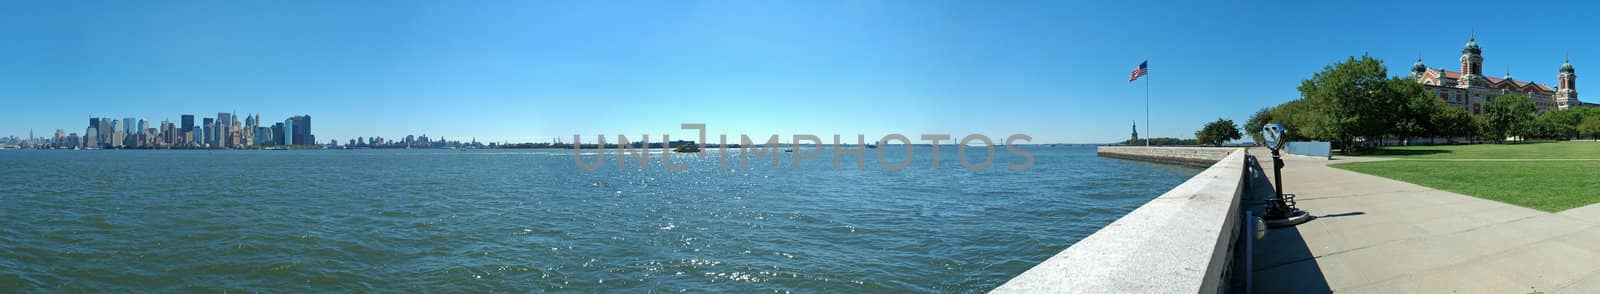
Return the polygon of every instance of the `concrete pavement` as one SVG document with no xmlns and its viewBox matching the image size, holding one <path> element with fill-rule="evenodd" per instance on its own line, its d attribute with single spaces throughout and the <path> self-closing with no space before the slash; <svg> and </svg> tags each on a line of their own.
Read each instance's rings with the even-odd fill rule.
<svg viewBox="0 0 1600 294">
<path fill-rule="evenodd" d="M 1328 164 L 1382 159 L 1337 157 L 1333 160 L 1285 156 L 1284 191 L 1297 195 L 1297 205 L 1319 218 L 1295 227 L 1273 230 L 1256 244 L 1253 273 L 1256 293 L 1528 293 L 1538 291 L 1549 293 L 1600 293 L 1600 204 L 1551 213 L 1329 167 Z M 1250 148 L 1271 175 L 1270 157 L 1263 148 Z"/>
</svg>

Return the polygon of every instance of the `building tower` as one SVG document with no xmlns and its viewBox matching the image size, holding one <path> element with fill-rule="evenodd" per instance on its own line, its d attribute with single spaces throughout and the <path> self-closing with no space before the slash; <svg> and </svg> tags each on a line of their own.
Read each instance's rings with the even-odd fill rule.
<svg viewBox="0 0 1600 294">
<path fill-rule="evenodd" d="M 1583 105 L 1578 99 L 1578 94 L 1575 89 L 1575 81 L 1576 77 L 1574 68 L 1570 63 L 1570 59 L 1566 59 L 1559 70 L 1557 90 L 1555 95 L 1555 99 L 1559 109 L 1566 109 Z"/>
<path fill-rule="evenodd" d="M 1416 61 L 1413 65 L 1410 72 L 1411 78 L 1416 79 L 1421 77 L 1425 73 L 1427 69 L 1422 60 L 1420 54 L 1419 55 Z"/>
<path fill-rule="evenodd" d="M 1483 59 L 1481 55 L 1482 51 L 1475 41 L 1475 36 L 1468 41 L 1464 47 L 1460 58 L 1462 75 L 1459 82 L 1459 86 L 1476 87 L 1482 87 L 1487 85 L 1487 81 L 1482 74 L 1482 65 Z"/>
</svg>

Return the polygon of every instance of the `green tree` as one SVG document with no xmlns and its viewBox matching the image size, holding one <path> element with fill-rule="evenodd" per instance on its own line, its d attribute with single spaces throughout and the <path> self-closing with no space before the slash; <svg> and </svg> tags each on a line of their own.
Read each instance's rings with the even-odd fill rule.
<svg viewBox="0 0 1600 294">
<path fill-rule="evenodd" d="M 1593 116 L 1589 117 L 1585 117 L 1580 124 L 1576 128 L 1581 136 L 1590 138 L 1600 140 L 1600 117 Z"/>
<path fill-rule="evenodd" d="M 1433 117 L 1439 113 L 1443 108 L 1449 107 L 1440 99 L 1430 92 L 1425 90 L 1421 84 L 1409 79 L 1395 77 L 1388 80 L 1388 91 L 1383 99 L 1399 99 L 1389 111 L 1393 114 L 1390 118 L 1393 125 L 1390 131 L 1400 143 L 1407 144 L 1411 138 L 1420 135 L 1433 134 L 1437 131 Z"/>
<path fill-rule="evenodd" d="M 1530 127 L 1530 136 L 1535 138 L 1550 139 L 1570 139 L 1578 136 L 1577 126 L 1581 123 L 1582 119 L 1579 112 L 1560 110 L 1552 110 L 1537 115 Z"/>
<path fill-rule="evenodd" d="M 1326 137 L 1335 141 L 1347 152 L 1356 147 L 1353 143 L 1358 138 L 1376 139 L 1390 133 L 1396 124 L 1392 107 L 1401 101 L 1395 96 L 1404 90 L 1395 85 L 1387 75 L 1386 68 L 1380 60 L 1364 55 L 1359 58 L 1351 57 L 1342 62 L 1327 66 L 1310 79 L 1304 80 L 1298 89 L 1310 104 L 1312 115 L 1306 119 L 1316 122 L 1310 126 L 1301 126 L 1302 130 L 1314 136 Z"/>
<path fill-rule="evenodd" d="M 1216 145 L 1220 145 L 1225 142 L 1242 138 L 1242 135 L 1238 129 L 1238 126 L 1231 120 L 1219 118 L 1218 120 L 1207 124 L 1199 131 L 1196 132 L 1196 139 L 1200 144 Z"/>
<path fill-rule="evenodd" d="M 1445 137 L 1452 143 L 1455 138 L 1460 137 L 1472 137 L 1476 132 L 1476 127 L 1473 118 L 1465 108 L 1461 107 L 1446 106 L 1438 109 L 1436 113 L 1432 116 L 1432 124 L 1434 127 L 1434 135 Z"/>
<path fill-rule="evenodd" d="M 1255 144 L 1259 145 L 1264 144 L 1264 139 L 1260 132 L 1266 124 L 1273 122 L 1273 108 L 1263 108 L 1251 116 L 1244 127 L 1244 132 L 1250 135 Z"/>
<path fill-rule="evenodd" d="M 1536 127 L 1532 125 L 1536 108 L 1534 103 L 1529 97 L 1517 94 L 1502 94 L 1491 99 L 1483 109 L 1479 125 L 1481 134 L 1488 139 L 1502 142 L 1509 137 L 1526 137 L 1532 134 Z"/>
<path fill-rule="evenodd" d="M 1287 140 L 1295 141 L 1308 140 L 1336 141 L 1332 128 L 1328 127 L 1324 116 L 1316 110 L 1311 102 L 1305 99 L 1298 99 L 1281 104 L 1274 108 L 1271 115 L 1274 122 L 1281 124 L 1288 130 Z"/>
</svg>

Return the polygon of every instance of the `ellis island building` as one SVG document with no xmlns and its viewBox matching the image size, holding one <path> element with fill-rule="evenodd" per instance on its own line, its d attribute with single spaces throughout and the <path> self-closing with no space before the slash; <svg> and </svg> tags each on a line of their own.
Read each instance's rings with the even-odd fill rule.
<svg viewBox="0 0 1600 294">
<path fill-rule="evenodd" d="M 1558 71 L 1556 88 L 1534 82 L 1514 80 L 1508 71 L 1504 78 L 1496 78 L 1484 76 L 1482 51 L 1473 37 L 1467 42 L 1460 57 L 1460 71 L 1449 71 L 1442 68 L 1427 68 L 1419 58 L 1412 68 L 1410 75 L 1431 92 L 1435 93 L 1449 105 L 1467 108 L 1474 115 L 1481 114 L 1483 108 L 1493 97 L 1507 93 L 1515 93 L 1528 96 L 1534 101 L 1537 112 L 1541 113 L 1555 109 L 1567 109 L 1586 105 L 1578 99 L 1578 94 L 1574 88 L 1576 75 L 1570 61 L 1563 62 Z"/>
</svg>

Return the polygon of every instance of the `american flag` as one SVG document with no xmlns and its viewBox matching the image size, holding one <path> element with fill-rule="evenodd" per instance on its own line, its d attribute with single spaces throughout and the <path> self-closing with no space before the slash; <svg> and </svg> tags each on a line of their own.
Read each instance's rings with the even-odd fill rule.
<svg viewBox="0 0 1600 294">
<path fill-rule="evenodd" d="M 1137 68 L 1134 69 L 1130 75 L 1129 80 L 1130 84 L 1139 78 L 1145 76 L 1148 72 L 1147 66 L 1148 60 L 1140 63 Z"/>
</svg>

